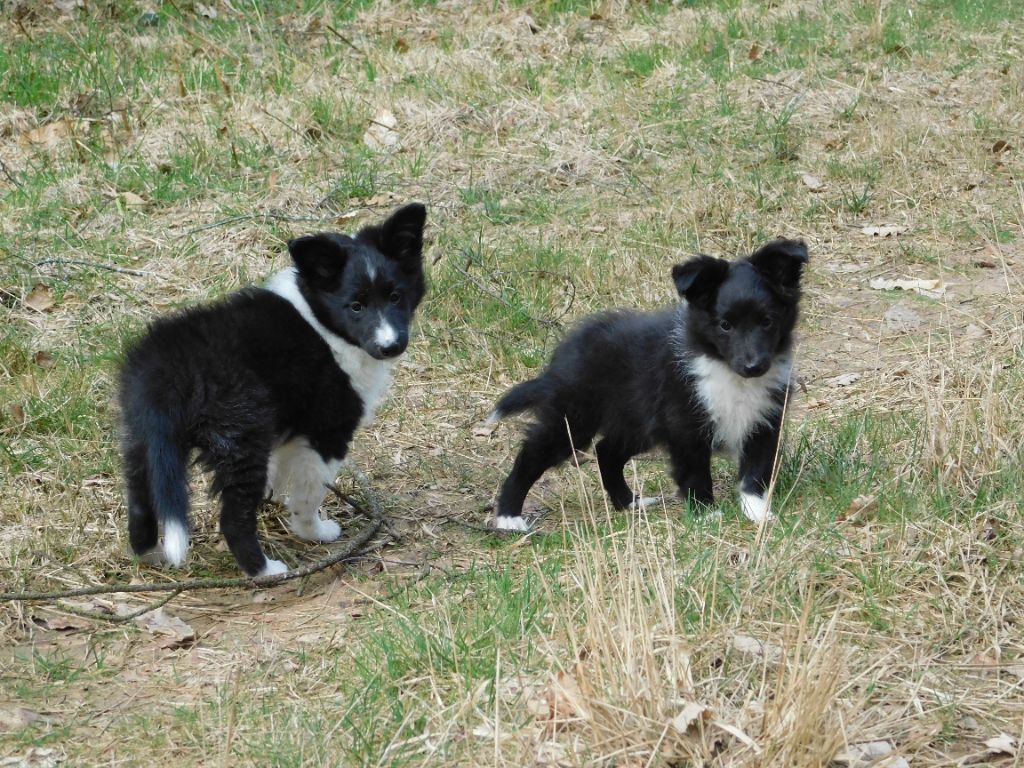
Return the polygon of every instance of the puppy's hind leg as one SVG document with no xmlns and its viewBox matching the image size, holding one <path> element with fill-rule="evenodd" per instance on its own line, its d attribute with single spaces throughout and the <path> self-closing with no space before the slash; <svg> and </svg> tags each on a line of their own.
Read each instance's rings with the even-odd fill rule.
<svg viewBox="0 0 1024 768">
<path fill-rule="evenodd" d="M 502 487 L 498 497 L 495 521 L 495 527 L 500 530 L 527 531 L 529 527 L 522 515 L 522 508 L 529 491 L 546 470 L 561 463 L 571 456 L 574 448 L 585 450 L 593 438 L 593 430 L 572 429 L 572 441 L 564 420 L 557 418 L 539 422 L 532 427 L 517 456 L 511 472 Z"/>
<path fill-rule="evenodd" d="M 145 562 L 159 563 L 162 559 L 157 548 L 159 531 L 157 514 L 150 501 L 149 479 L 146 464 L 145 448 L 139 444 L 125 449 L 124 460 L 127 488 L 129 542 L 133 553 Z"/>
</svg>

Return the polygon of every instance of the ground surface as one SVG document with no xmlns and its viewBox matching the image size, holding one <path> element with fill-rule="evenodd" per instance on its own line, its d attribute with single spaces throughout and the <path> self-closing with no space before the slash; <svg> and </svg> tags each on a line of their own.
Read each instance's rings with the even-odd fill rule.
<svg viewBox="0 0 1024 768">
<path fill-rule="evenodd" d="M 1024 760 L 1024 612 L 1021 450 L 1024 277 L 1024 21 L 1014 0 L 617 3 L 167 3 L 7 0 L 0 28 L 0 588 L 18 590 L 237 574 L 196 478 L 195 536 L 187 570 L 170 574 L 132 563 L 126 548 L 113 386 L 120 349 L 155 314 L 259 281 L 286 263 L 285 240 L 318 229 L 352 230 L 411 199 L 428 203 L 430 294 L 391 399 L 352 450 L 381 495 L 400 540 L 383 536 L 363 560 L 267 591 L 244 589 L 186 593 L 138 622 L 114 624 L 68 611 L 119 612 L 150 601 L 134 595 L 0 606 L 0 758 L 14 764 L 768 766 L 1021 764 Z M 670 500 L 640 516 L 608 513 L 590 459 L 546 476 L 527 503 L 538 533 L 513 539 L 486 533 L 487 507 L 516 447 L 518 424 L 482 425 L 486 412 L 506 386 L 533 373 L 573 319 L 608 306 L 656 307 L 671 301 L 670 265 L 697 251 L 735 256 L 776 235 L 805 237 L 811 250 L 799 360 L 800 388 L 792 405 L 776 500 L 782 519 L 758 532 L 737 511 L 728 464 L 715 467 L 722 516 L 695 520 L 674 500 L 659 456 L 636 461 L 635 483 Z M 330 552 L 289 537 L 278 509 L 265 510 L 263 536 L 272 554 L 295 566 Z M 366 521 L 333 501 L 328 508 L 352 532 Z"/>
</svg>

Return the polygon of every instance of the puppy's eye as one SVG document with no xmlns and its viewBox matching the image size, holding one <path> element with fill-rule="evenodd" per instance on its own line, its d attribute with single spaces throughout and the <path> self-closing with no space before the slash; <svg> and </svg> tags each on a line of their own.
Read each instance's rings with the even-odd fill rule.
<svg viewBox="0 0 1024 768">
<path fill-rule="evenodd" d="M 761 324 L 762 328 L 766 329 L 770 329 L 774 324 L 773 319 L 769 317 L 762 318 Z"/>
<path fill-rule="evenodd" d="M 728 332 L 732 330 L 732 324 L 727 320 L 722 319 L 719 324 L 720 329 L 725 332 Z"/>
<path fill-rule="evenodd" d="M 398 304 L 401 300 L 401 295 L 398 291 L 394 291 L 390 294 L 389 299 L 390 303 L 394 304 Z"/>
<path fill-rule="evenodd" d="M 349 306 L 349 308 L 352 312 L 357 313 L 362 312 L 363 306 L 359 301 L 353 301 Z"/>
</svg>

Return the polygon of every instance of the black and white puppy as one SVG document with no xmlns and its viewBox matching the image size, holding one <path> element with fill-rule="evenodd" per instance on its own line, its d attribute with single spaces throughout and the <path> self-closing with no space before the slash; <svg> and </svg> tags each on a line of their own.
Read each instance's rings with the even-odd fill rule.
<svg viewBox="0 0 1024 768">
<path fill-rule="evenodd" d="M 189 541 L 188 463 L 192 452 L 212 476 L 212 492 L 221 499 L 220 528 L 241 569 L 250 576 L 285 573 L 287 565 L 265 557 L 257 536 L 257 509 L 268 490 L 287 504 L 292 532 L 306 540 L 331 541 L 340 536 L 340 525 L 318 514 L 328 483 L 334 480 L 357 426 L 367 425 L 388 389 L 397 357 L 406 350 L 412 317 L 425 292 L 422 250 L 426 210 L 420 203 L 402 207 L 381 224 L 363 229 L 355 236 L 327 232 L 295 239 L 287 244 L 295 266 L 276 274 L 264 288 L 244 289 L 215 304 L 190 309 L 155 321 L 128 353 L 122 370 L 120 396 L 123 421 L 123 458 L 127 484 L 130 545 L 137 555 L 155 554 L 160 528 L 163 532 L 162 559 L 175 566 L 184 563 Z"/>
<path fill-rule="evenodd" d="M 683 498 L 706 506 L 713 502 L 710 462 L 713 451 L 729 454 L 739 463 L 741 509 L 749 519 L 760 522 L 770 517 L 768 496 L 791 373 L 791 350 L 799 303 L 801 275 L 809 254 L 803 242 L 777 239 L 749 256 L 732 262 L 701 255 L 673 268 L 672 276 L 683 303 L 676 308 L 650 313 L 615 311 L 589 317 L 560 343 L 544 373 L 507 391 L 491 415 L 490 422 L 529 409 L 535 417 L 511 471 L 498 495 L 495 524 L 498 529 L 527 530 L 521 510 L 527 493 L 545 471 L 570 457 L 574 449 L 586 449 L 597 435 L 596 455 L 604 487 L 616 509 L 656 501 L 636 498 L 624 479 L 624 466 L 631 457 L 658 445 L 668 449 L 673 477 Z"/>
</svg>

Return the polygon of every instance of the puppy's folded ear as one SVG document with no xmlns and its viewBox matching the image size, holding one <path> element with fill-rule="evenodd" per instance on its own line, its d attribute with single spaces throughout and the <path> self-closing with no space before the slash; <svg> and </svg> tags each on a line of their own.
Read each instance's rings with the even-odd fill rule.
<svg viewBox="0 0 1024 768">
<path fill-rule="evenodd" d="M 334 233 L 321 233 L 292 239 L 288 244 L 289 251 L 301 275 L 311 287 L 330 290 L 336 287 L 349 257 L 352 241 L 348 236 Z"/>
<path fill-rule="evenodd" d="M 809 260 L 808 250 L 804 242 L 799 240 L 777 239 L 765 245 L 749 257 L 749 261 L 762 276 L 771 283 L 789 292 L 798 291 L 803 267 Z"/>
<path fill-rule="evenodd" d="M 404 269 L 416 269 L 422 262 L 423 234 L 427 211 L 422 203 L 411 203 L 400 208 L 381 224 L 364 228 L 358 233 L 359 238 L 374 245 L 384 255 L 398 262 Z"/>
<path fill-rule="evenodd" d="M 691 303 L 704 308 L 710 307 L 719 287 L 728 274 L 729 264 L 724 260 L 705 255 L 699 255 L 684 263 L 675 265 L 672 270 L 672 276 L 679 295 Z"/>
</svg>

